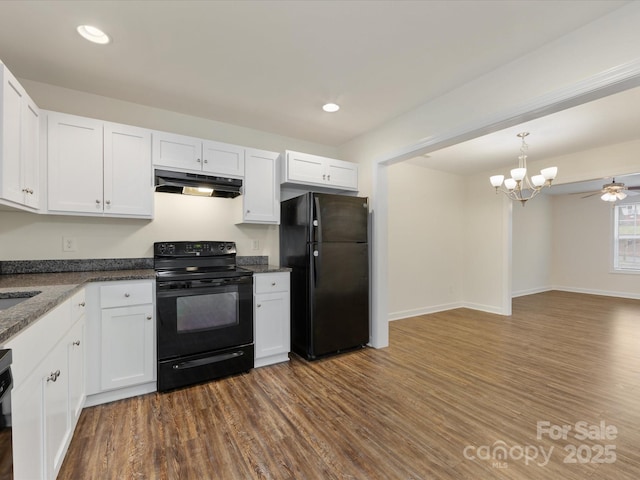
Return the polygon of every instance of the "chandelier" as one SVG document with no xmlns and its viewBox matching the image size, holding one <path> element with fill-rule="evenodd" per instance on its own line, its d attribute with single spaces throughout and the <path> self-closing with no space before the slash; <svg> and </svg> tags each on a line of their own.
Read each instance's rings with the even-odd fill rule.
<svg viewBox="0 0 640 480">
<path fill-rule="evenodd" d="M 518 167 L 510 170 L 511 178 L 505 179 L 503 175 L 495 175 L 490 177 L 490 183 L 496 189 L 496 194 L 500 191 L 513 200 L 517 200 L 524 206 L 525 202 L 533 198 L 545 187 L 549 187 L 556 176 L 558 171 L 557 167 L 549 167 L 541 170 L 540 174 L 532 176 L 529 180 L 526 163 L 527 157 L 526 152 L 528 148 L 525 138 L 530 134 L 527 131 L 516 134 L 521 140 L 520 154 L 518 158 Z"/>
</svg>

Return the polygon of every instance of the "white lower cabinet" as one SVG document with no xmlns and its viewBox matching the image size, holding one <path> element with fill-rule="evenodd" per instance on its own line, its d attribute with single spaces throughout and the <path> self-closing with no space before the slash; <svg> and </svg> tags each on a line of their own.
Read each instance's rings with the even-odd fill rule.
<svg viewBox="0 0 640 480">
<path fill-rule="evenodd" d="M 137 306 L 103 309 L 101 317 L 101 390 L 107 390 L 135 385 L 142 383 L 153 381 L 153 354 L 154 336 L 152 303 Z"/>
<path fill-rule="evenodd" d="M 69 370 L 67 362 L 67 345 L 63 344 L 56 348 L 50 355 L 45 363 L 51 368 L 45 368 L 43 380 L 43 400 L 45 412 L 45 427 L 46 478 L 55 478 L 62 464 L 68 443 L 65 438 L 73 433 L 69 430 L 70 421 L 69 414 Z"/>
<path fill-rule="evenodd" d="M 254 366 L 259 367 L 290 360 L 288 354 L 290 350 L 290 299 L 289 272 L 278 272 L 274 273 L 254 274 L 254 289 L 255 357 Z"/>
<path fill-rule="evenodd" d="M 69 403 L 70 419 L 73 425 L 77 423 L 86 399 L 85 364 L 85 321 L 84 318 L 74 326 L 70 332 L 66 343 L 68 351 L 69 365 Z"/>
<path fill-rule="evenodd" d="M 13 363 L 14 389 L 12 393 L 12 422 L 14 479 L 55 479 L 58 473 L 70 442 L 85 398 L 84 385 L 84 341 L 83 337 L 85 317 L 81 312 L 72 313 L 72 303 L 84 298 L 83 293 L 79 292 L 9 341 L 5 346 L 13 350 Z"/>
<path fill-rule="evenodd" d="M 95 405 L 157 390 L 156 389 L 155 313 L 153 300 L 154 294 L 154 282 L 150 280 L 136 280 L 134 281 L 118 281 L 89 284 L 88 289 L 88 298 L 97 306 L 88 312 L 87 337 L 88 352 L 87 357 L 87 405 Z"/>
</svg>

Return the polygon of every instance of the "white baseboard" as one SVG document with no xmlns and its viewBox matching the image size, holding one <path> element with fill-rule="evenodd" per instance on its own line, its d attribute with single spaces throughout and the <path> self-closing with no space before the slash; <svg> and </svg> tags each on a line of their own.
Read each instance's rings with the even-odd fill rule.
<svg viewBox="0 0 640 480">
<path fill-rule="evenodd" d="M 554 289 L 552 286 L 547 286 L 545 287 L 538 287 L 530 289 L 521 290 L 512 292 L 512 298 L 513 298 L 530 295 L 550 291 Z"/>
<path fill-rule="evenodd" d="M 139 385 L 112 390 L 91 395 L 87 395 L 85 405 L 85 407 L 89 407 L 124 399 L 157 391 L 156 383 L 155 381 Z"/>
<path fill-rule="evenodd" d="M 467 308 L 471 309 L 499 315 L 504 315 L 499 307 L 474 303 L 470 302 L 457 302 L 455 303 L 445 304 L 395 312 L 391 312 L 388 317 L 389 322 L 402 319 L 435 313 L 460 308 Z M 550 286 L 512 292 L 512 298 L 541 293 L 554 290 L 561 291 L 622 298 L 636 299 L 640 299 L 640 293 L 630 292 L 620 292 L 562 286 Z"/>
<path fill-rule="evenodd" d="M 575 287 L 559 286 L 554 286 L 550 289 L 561 291 L 576 293 L 580 293 L 613 297 L 622 298 L 636 299 L 640 299 L 640 293 L 634 292 L 619 292 L 602 290 L 592 289 L 587 289 Z"/>
<path fill-rule="evenodd" d="M 389 321 L 393 321 L 417 316 L 429 314 L 460 308 L 464 306 L 462 303 L 456 302 L 452 303 L 432 306 L 415 309 L 393 312 L 389 313 L 388 318 Z"/>
<path fill-rule="evenodd" d="M 470 302 L 465 302 L 460 306 L 467 308 L 484 312 L 489 313 L 500 315 L 504 315 L 503 311 L 502 311 L 501 307 L 497 306 L 478 304 Z"/>
</svg>

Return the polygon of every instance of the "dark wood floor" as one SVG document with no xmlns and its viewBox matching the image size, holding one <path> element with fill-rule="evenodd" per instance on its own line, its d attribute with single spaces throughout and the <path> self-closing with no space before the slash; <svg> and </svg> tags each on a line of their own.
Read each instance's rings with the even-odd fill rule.
<svg viewBox="0 0 640 480">
<path fill-rule="evenodd" d="M 59 478 L 64 479 L 414 479 L 640 479 L 640 301 L 557 292 L 549 292 L 515 299 L 512 318 L 461 309 L 397 321 L 390 325 L 390 348 L 378 350 L 367 349 L 311 363 L 295 357 L 288 363 L 254 370 L 250 373 L 166 394 L 151 394 L 84 410 Z M 575 439 L 577 422 L 584 422 L 592 436 L 603 422 L 618 429 L 614 439 Z M 565 439 L 537 438 L 537 421 L 572 426 Z M 499 457 L 500 447 L 507 447 L 506 458 Z M 545 465 L 540 448 L 550 457 Z"/>
</svg>

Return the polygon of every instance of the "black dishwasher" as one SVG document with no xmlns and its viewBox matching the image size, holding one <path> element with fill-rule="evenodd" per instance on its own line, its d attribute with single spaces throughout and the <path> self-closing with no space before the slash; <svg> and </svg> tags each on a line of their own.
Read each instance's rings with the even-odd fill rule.
<svg viewBox="0 0 640 480">
<path fill-rule="evenodd" d="M 0 479 L 13 479 L 13 473 L 12 437 L 11 433 L 11 397 L 12 379 L 10 366 L 12 358 L 11 350 L 0 350 Z"/>
</svg>

